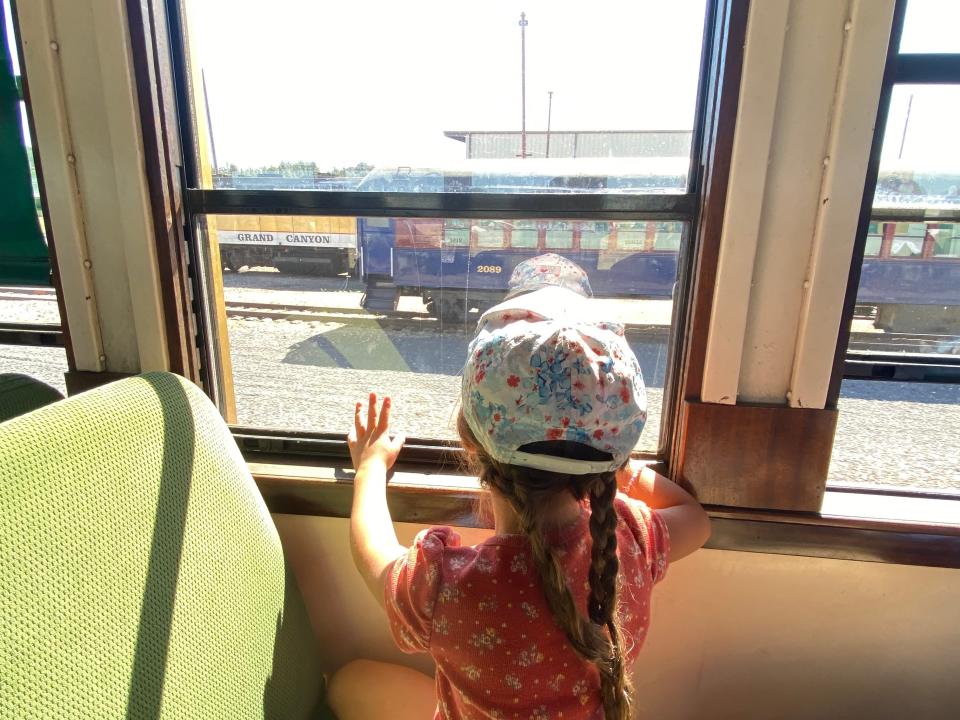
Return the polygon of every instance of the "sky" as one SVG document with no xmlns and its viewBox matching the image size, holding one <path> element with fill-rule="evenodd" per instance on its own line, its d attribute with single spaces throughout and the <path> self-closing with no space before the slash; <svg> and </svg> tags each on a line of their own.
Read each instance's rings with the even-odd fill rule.
<svg viewBox="0 0 960 720">
<path fill-rule="evenodd" d="M 468 5 L 460 0 L 322 2 L 297 0 L 185 0 L 190 14 L 193 58 L 204 68 L 219 162 L 251 167 L 298 160 L 315 161 L 325 170 L 357 163 L 425 165 L 464 158 L 464 144 L 443 137 L 443 130 L 520 130 L 520 11 L 527 13 L 527 129 L 546 129 L 548 89 L 554 91 L 551 129 L 692 129 L 706 0 L 591 0 L 588 14 L 577 0 L 494 0 Z M 960 86 L 899 86 L 893 92 L 881 164 L 937 166 L 960 172 Z M 902 52 L 960 52 L 960 0 L 910 0 L 900 47 Z M 12 30 L 10 0 L 2 0 L 8 39 Z"/>
<path fill-rule="evenodd" d="M 469 4 L 458 0 L 315 2 L 303 0 L 188 0 L 193 55 L 204 69 L 219 163 L 255 166 L 286 160 L 314 160 L 323 168 L 357 163 L 422 165 L 465 157 L 463 144 L 442 136 L 445 130 L 521 130 L 521 51 L 520 12 L 526 12 L 526 66 L 527 130 L 546 130 L 549 91 L 553 91 L 551 130 L 652 129 L 691 129 L 694 115 L 706 0 L 590 0 L 488 0 Z"/>
</svg>

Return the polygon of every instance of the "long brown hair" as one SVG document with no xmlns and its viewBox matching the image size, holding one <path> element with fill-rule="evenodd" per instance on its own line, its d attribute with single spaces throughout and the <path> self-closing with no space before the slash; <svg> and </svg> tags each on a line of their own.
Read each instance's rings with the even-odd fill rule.
<svg viewBox="0 0 960 720">
<path fill-rule="evenodd" d="M 628 720 L 630 716 L 631 691 L 624 664 L 617 611 L 617 579 L 619 568 L 616 533 L 617 519 L 614 503 L 617 487 L 615 472 L 581 475 L 562 474 L 504 464 L 496 461 L 479 446 L 462 413 L 456 421 L 469 469 L 477 474 L 484 487 L 494 490 L 509 502 L 518 515 L 524 532 L 529 540 L 533 557 L 551 612 L 575 650 L 581 657 L 595 665 L 600 675 L 601 696 L 606 720 Z M 584 617 L 577 608 L 558 558 L 545 538 L 542 511 L 548 504 L 544 501 L 562 492 L 569 492 L 577 500 L 589 498 L 591 510 L 590 529 L 592 546 L 589 579 L 588 619 Z M 571 454 L 570 443 L 552 454 Z"/>
</svg>

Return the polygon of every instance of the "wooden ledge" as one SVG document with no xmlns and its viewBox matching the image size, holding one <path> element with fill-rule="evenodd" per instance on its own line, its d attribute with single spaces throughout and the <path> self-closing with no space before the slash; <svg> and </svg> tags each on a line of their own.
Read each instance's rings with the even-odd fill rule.
<svg viewBox="0 0 960 720">
<path fill-rule="evenodd" d="M 920 523 L 908 521 L 826 516 L 810 512 L 753 510 L 707 505 L 712 520 L 713 534 L 706 547 L 711 549 L 791 555 L 960 569 L 960 525 Z M 249 467 L 271 513 L 347 518 L 351 513 L 353 471 L 330 465 L 318 466 L 303 461 L 291 464 L 277 461 L 249 463 Z M 398 522 L 488 528 L 489 524 L 478 513 L 481 491 L 475 479 L 460 475 L 432 472 L 428 469 L 404 466 L 398 469 L 388 485 L 387 498 L 393 519 Z"/>
</svg>

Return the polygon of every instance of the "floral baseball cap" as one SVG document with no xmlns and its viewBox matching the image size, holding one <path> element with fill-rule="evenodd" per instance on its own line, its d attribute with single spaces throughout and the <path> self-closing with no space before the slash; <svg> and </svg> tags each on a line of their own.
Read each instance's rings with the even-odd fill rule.
<svg viewBox="0 0 960 720">
<path fill-rule="evenodd" d="M 526 292 L 537 290 L 550 286 L 557 286 L 565 288 L 585 297 L 592 297 L 592 291 L 586 272 L 574 262 L 554 253 L 546 253 L 521 262 L 513 270 L 508 285 L 509 289 L 506 298 L 511 298 Z"/>
<path fill-rule="evenodd" d="M 461 397 L 463 414 L 478 442 L 491 457 L 502 463 L 572 474 L 587 474 L 615 470 L 623 464 L 638 441 L 646 419 L 646 393 L 638 360 L 624 338 L 623 326 L 616 323 L 587 323 L 569 317 L 549 318 L 534 310 L 525 311 L 509 302 L 488 311 L 480 321 L 478 332 L 469 347 L 469 356 L 463 373 Z M 526 452 L 520 449 L 528 444 L 547 440 L 571 440 L 610 454 L 611 460 L 588 461 Z M 530 295 L 543 297 L 547 289 Z"/>
</svg>

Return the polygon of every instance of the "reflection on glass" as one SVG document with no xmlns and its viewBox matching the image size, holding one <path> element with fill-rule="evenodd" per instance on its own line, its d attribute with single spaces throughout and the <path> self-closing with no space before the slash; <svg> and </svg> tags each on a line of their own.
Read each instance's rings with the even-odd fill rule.
<svg viewBox="0 0 960 720">
<path fill-rule="evenodd" d="M 412 437 L 453 438 L 461 368 L 480 313 L 504 299 L 512 271 L 522 261 L 550 250 L 577 262 L 587 272 L 595 297 L 589 300 L 597 318 L 626 323 L 628 340 L 639 358 L 649 391 L 650 419 L 638 448 L 656 451 L 672 306 L 671 295 L 677 272 L 677 250 L 688 229 L 682 222 L 393 218 L 341 218 L 329 225 L 328 218 L 297 218 L 299 225 L 317 229 L 314 233 L 274 230 L 281 218 L 208 216 L 200 221 L 201 237 L 220 246 L 239 423 L 244 425 L 341 432 L 349 423 L 352 403 L 371 389 L 393 397 L 399 425 Z M 354 237 L 353 245 L 333 241 L 333 229 Z"/>
<path fill-rule="evenodd" d="M 957 29 L 960 24 L 960 4 L 953 0 L 909 0 L 906 13 L 899 49 L 900 53 L 960 53 L 960 37 L 957 33 Z"/>
<path fill-rule="evenodd" d="M 874 208 L 960 210 L 960 133 L 956 133 L 956 119 L 960 114 L 960 86 L 913 86 L 899 85 L 894 87 L 884 136 L 879 177 L 873 203 Z"/>
<path fill-rule="evenodd" d="M 522 7 L 500 3 L 451 3 L 441 0 L 411 2 L 309 3 L 298 0 L 272 0 L 269 13 L 258 3 L 229 0 L 186 0 L 191 66 L 197 70 L 193 91 L 198 136 L 211 134 L 209 157 L 199 158 L 216 188 L 231 189 L 312 189 L 327 190 L 378 189 L 381 175 L 391 175 L 388 189 L 415 192 L 478 192 L 475 172 L 417 172 L 416 168 L 448 168 L 462 162 L 530 161 L 531 183 L 518 171 L 493 192 L 572 192 L 684 192 L 686 170 L 669 170 L 669 182 L 651 185 L 636 176 L 662 172 L 658 160 L 678 160 L 680 168 L 689 163 L 707 0 L 673 0 L 669 3 L 628 3 L 604 0 L 589 5 L 531 0 Z M 519 10 L 526 12 L 525 75 L 521 83 Z M 536 171 L 531 163 L 561 162 L 559 170 Z M 596 170 L 599 160 L 616 169 L 612 180 L 608 169 Z M 625 161 L 632 161 L 633 175 L 617 169 Z M 566 162 L 585 161 L 585 172 Z"/>
</svg>

